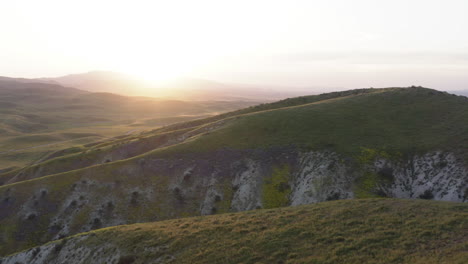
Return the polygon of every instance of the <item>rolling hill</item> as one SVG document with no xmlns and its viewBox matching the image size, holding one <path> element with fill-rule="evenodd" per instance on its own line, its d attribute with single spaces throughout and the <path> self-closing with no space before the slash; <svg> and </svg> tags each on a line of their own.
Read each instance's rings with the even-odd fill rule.
<svg viewBox="0 0 468 264">
<path fill-rule="evenodd" d="M 56 150 L 91 143 L 127 133 L 134 133 L 145 129 L 154 128 L 180 121 L 195 119 L 241 108 L 255 104 L 254 102 L 232 101 L 204 101 L 192 102 L 176 100 L 164 100 L 146 97 L 131 97 L 108 93 L 93 93 L 52 83 L 36 83 L 30 79 L 18 79 L 2 77 L 0 81 L 0 169 L 15 166 L 20 167 L 36 161 Z"/>
<path fill-rule="evenodd" d="M 0 181 L 5 185 L 0 187 L 0 254 L 8 254 L 82 232 L 123 224 L 158 221 L 189 216 L 205 215 L 306 204 L 340 199 L 385 197 L 422 199 L 464 202 L 468 201 L 468 98 L 419 87 L 406 88 L 362 89 L 288 99 L 273 103 L 256 106 L 208 118 L 176 124 L 83 147 L 75 152 L 60 152 L 40 163 L 0 175 Z"/>
</svg>

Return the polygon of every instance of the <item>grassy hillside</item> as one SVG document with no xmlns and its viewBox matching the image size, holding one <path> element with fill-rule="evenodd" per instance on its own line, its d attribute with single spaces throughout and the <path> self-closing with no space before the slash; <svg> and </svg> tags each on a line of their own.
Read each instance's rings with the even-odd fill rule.
<svg viewBox="0 0 468 264">
<path fill-rule="evenodd" d="M 187 129 L 142 135 L 138 134 L 134 135 L 125 135 L 102 141 L 66 148 L 50 153 L 49 146 L 46 146 L 49 154 L 37 159 L 37 163 L 0 173 L 0 185 L 60 173 L 91 166 L 129 158 L 151 151 L 160 147 L 178 143 L 182 141 L 180 137 L 191 131 Z M 22 150 L 23 153 L 27 150 Z"/>
<path fill-rule="evenodd" d="M 159 134 L 169 133 L 180 136 L 179 131 L 185 131 L 184 137 L 196 139 L 174 147 L 160 151 L 161 155 L 166 155 L 171 153 L 204 152 L 225 148 L 242 149 L 250 149 L 294 145 L 301 148 L 320 150 L 327 149 L 350 156 L 359 156 L 364 148 L 398 158 L 402 156 L 434 150 L 447 150 L 458 152 L 459 156 L 468 159 L 468 153 L 463 146 L 468 146 L 468 99 L 429 89 L 417 87 L 411 88 L 362 89 L 293 98 L 272 103 L 255 106 L 203 119 L 179 123 L 151 131 L 142 133 L 140 137 L 132 137 L 128 140 L 147 142 L 146 147 L 134 148 L 132 153 L 112 160 L 127 158 L 169 145 L 149 143 L 146 138 L 157 138 Z M 59 162 L 63 165 L 47 171 L 51 174 L 84 167 L 80 166 L 68 167 L 64 164 L 74 163 L 75 157 L 65 157 Z M 107 143 L 107 151 L 114 151 L 118 148 L 125 153 L 128 147 L 120 140 Z M 97 148 L 83 150 L 88 157 L 94 156 Z M 109 153 L 99 148 L 100 156 Z M 168 138 L 173 144 L 181 142 Z"/>
<path fill-rule="evenodd" d="M 89 143 L 124 134 L 128 134 L 177 122 L 195 119 L 241 108 L 255 104 L 254 102 L 244 102 L 240 101 L 224 102 L 216 101 L 192 102 L 172 100 L 160 100 L 155 98 L 141 97 L 130 97 L 107 93 L 92 93 L 72 88 L 67 88 L 56 84 L 27 82 L 9 78 L 2 78 L 0 82 L 0 169 L 15 166 L 20 167 L 39 160 L 54 151 L 70 147 Z"/>
<path fill-rule="evenodd" d="M 136 224 L 103 229 L 54 242 L 55 246 L 49 256 L 50 264 L 62 254 L 67 255 L 71 258 L 80 251 L 79 263 L 93 263 L 114 257 L 118 258 L 119 263 L 151 263 L 159 261 L 163 263 L 346 263 L 425 263 L 468 263 L 468 204 L 407 200 L 385 199 L 372 199 L 370 200 L 348 200 L 269 210 L 258 210 L 232 214 L 178 219 L 152 223 Z M 81 236 L 85 238 L 77 242 L 73 240 Z"/>
<path fill-rule="evenodd" d="M 291 202 L 288 195 L 293 192 L 292 185 L 300 173 L 309 170 L 303 167 L 301 156 L 305 151 L 325 151 L 321 157 L 329 163 L 320 175 L 344 175 L 341 179 L 321 178 L 314 184 L 319 192 L 335 184 L 343 184 L 339 192 L 325 193 L 318 201 L 351 197 L 369 197 L 384 196 L 389 193 L 377 192 L 380 185 L 391 186 L 396 177 L 383 171 L 368 171 L 366 167 L 382 157 L 393 162 L 389 168 L 398 172 L 402 183 L 408 176 L 409 192 L 413 186 L 422 185 L 431 177 L 430 186 L 445 183 L 439 189 L 457 195 L 459 201 L 465 201 L 468 193 L 466 186 L 466 167 L 468 134 L 468 98 L 455 96 L 429 89 L 413 87 L 409 88 L 369 89 L 286 100 L 275 104 L 256 107 L 225 115 L 171 126 L 94 145 L 62 152 L 38 165 L 27 167 L 14 183 L 8 182 L 15 173 L 0 175 L 0 180 L 8 183 L 0 188 L 1 202 L 0 229 L 4 243 L 0 245 L 0 251 L 9 253 L 47 241 L 56 236 L 73 234 L 96 228 L 94 221 L 98 221 L 99 227 L 135 222 L 160 220 L 201 214 L 201 205 L 206 203 L 210 213 L 217 213 L 287 204 Z M 441 150 L 452 154 L 431 158 L 431 165 L 418 171 L 421 178 L 413 179 L 411 174 L 405 174 L 415 154 Z M 232 207 L 240 186 L 236 182 L 244 174 L 256 180 L 244 184 L 251 189 L 256 204 L 238 209 Z M 453 157 L 438 163 L 436 159 L 449 157 Z M 106 206 L 111 201 L 112 209 Z"/>
<path fill-rule="evenodd" d="M 430 150 L 445 150 L 458 151 L 467 157 L 468 145 L 468 98 L 449 94 L 425 88 L 408 88 L 372 89 L 363 92 L 351 93 L 315 101 L 317 97 L 299 98 L 289 104 L 285 101 L 281 105 L 287 107 L 277 108 L 264 106 L 265 111 L 258 111 L 234 116 L 218 121 L 223 123 L 219 128 L 190 142 L 173 147 L 171 152 L 206 151 L 222 148 L 251 149 L 285 145 L 294 145 L 314 149 L 330 149 L 341 153 L 355 155 L 360 153 L 363 148 L 377 149 L 399 155 L 422 152 Z M 212 126 L 217 123 L 209 123 L 204 126 Z"/>
<path fill-rule="evenodd" d="M 126 136 L 120 137 L 116 140 L 107 140 L 107 143 L 93 145 L 86 147 L 72 148 L 76 150 L 74 155 L 57 158 L 53 161 L 24 168 L 19 168 L 0 176 L 0 183 L 9 182 L 12 177 L 21 171 L 26 174 L 26 176 L 18 179 L 30 179 L 36 177 L 59 173 L 101 163 L 105 159 L 114 161 L 120 159 L 132 157 L 161 147 L 175 144 L 181 141 L 177 139 L 182 135 L 184 137 L 190 137 L 201 134 L 218 126 L 215 122 L 248 114 L 308 104 L 316 102 L 321 102 L 333 99 L 345 98 L 349 96 L 353 96 L 370 93 L 380 92 L 383 90 L 373 89 L 359 89 L 347 91 L 285 99 L 274 103 L 262 104 L 222 114 L 207 118 L 199 119 L 192 121 L 178 123 L 150 131 L 142 132 L 140 136 Z M 56 155 L 65 152 L 57 151 L 51 154 L 43 156 L 42 160 L 64 155 Z M 27 176 L 32 174 L 31 171 L 38 171 L 38 167 L 45 167 L 40 173 L 33 176 Z M 116 152 L 125 153 L 117 156 L 112 154 Z M 167 122 L 174 121 L 174 117 L 170 117 Z M 86 158 L 86 162 L 82 162 L 84 155 Z"/>
<path fill-rule="evenodd" d="M 357 89 L 345 91 L 327 93 L 316 95 L 303 96 L 285 99 L 270 103 L 265 103 L 234 111 L 207 118 L 186 122 L 169 125 L 162 128 L 158 129 L 158 131 L 167 131 L 184 128 L 195 127 L 202 125 L 204 125 L 227 118 L 261 111 L 278 109 L 286 107 L 297 106 L 331 99 L 350 96 L 369 93 L 378 92 L 382 89 L 372 89 Z"/>
<path fill-rule="evenodd" d="M 34 178 L 83 168 L 93 165 L 129 158 L 147 153 L 151 156 L 163 157 L 196 152 L 208 152 L 225 148 L 240 149 L 251 149 L 293 145 L 302 148 L 317 150 L 331 150 L 355 159 L 360 159 L 364 151 L 398 159 L 410 155 L 436 150 L 451 151 L 468 161 L 468 98 L 419 87 L 410 88 L 363 89 L 287 99 L 278 102 L 256 106 L 208 118 L 171 125 L 135 136 L 131 135 L 125 136 L 94 145 L 73 147 L 68 150 L 51 153 L 51 146 L 23 150 L 19 153 L 6 152 L 0 153 L 4 160 L 10 162 L 32 159 L 47 162 L 0 174 L 0 182 L 5 183 L 21 171 L 25 175 L 14 181 Z M 44 144 L 50 139 L 57 140 L 58 136 L 51 134 L 39 134 L 30 136 L 18 136 L 12 139 L 4 139 L 4 145 L 13 142 L 16 147 L 24 148 L 23 144 Z M 96 140 L 99 134 L 81 133 L 67 133 L 73 140 L 66 141 L 69 145 L 57 145 L 63 148 L 88 139 Z M 113 100 L 117 100 L 121 96 L 112 96 Z"/>
</svg>

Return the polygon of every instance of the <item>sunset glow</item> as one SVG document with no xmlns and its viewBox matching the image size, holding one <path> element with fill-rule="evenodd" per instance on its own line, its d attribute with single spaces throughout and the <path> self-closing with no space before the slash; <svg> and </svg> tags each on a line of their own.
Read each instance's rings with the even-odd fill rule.
<svg viewBox="0 0 468 264">
<path fill-rule="evenodd" d="M 464 33 L 468 24 L 465 13 L 468 8 L 468 2 L 463 0 L 443 1 L 372 1 L 368 0 L 348 1 L 341 0 L 325 1 L 180 1 L 109 1 L 16 0 L 3 3 L 0 21 L 2 40 L 0 75 L 23 77 L 56 76 L 93 70 L 109 70 L 130 74 L 146 80 L 158 81 L 185 76 L 228 82 L 299 86 L 359 87 L 374 86 L 403 86 L 415 83 L 436 88 L 460 89 L 468 85 L 468 35 Z"/>
</svg>

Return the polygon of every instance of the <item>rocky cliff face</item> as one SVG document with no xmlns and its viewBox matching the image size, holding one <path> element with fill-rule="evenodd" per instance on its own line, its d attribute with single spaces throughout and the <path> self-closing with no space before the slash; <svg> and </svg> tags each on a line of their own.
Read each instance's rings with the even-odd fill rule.
<svg viewBox="0 0 468 264">
<path fill-rule="evenodd" d="M 432 152 L 419 156 L 414 156 L 407 160 L 395 162 L 385 159 L 377 159 L 374 163 L 372 169 L 377 173 L 387 173 L 390 178 L 390 182 L 385 186 L 381 186 L 382 191 L 388 196 L 399 198 L 416 198 L 429 199 L 458 202 L 466 202 L 468 198 L 468 171 L 462 160 L 457 158 L 453 153 L 436 152 Z"/>
<path fill-rule="evenodd" d="M 6 245 L 5 241 L 16 241 L 8 246 L 0 246 L 1 254 L 10 253 L 55 239 L 94 229 L 122 224 L 152 221 L 196 215 L 203 215 L 312 203 L 330 200 L 369 197 L 419 198 L 461 202 L 468 202 L 468 171 L 462 159 L 458 159 L 453 153 L 433 152 L 404 159 L 396 159 L 375 155 L 361 162 L 358 158 L 347 158 L 331 151 L 300 151 L 294 148 L 278 148 L 266 150 L 225 150 L 204 154 L 186 154 L 168 158 L 149 156 L 133 159 L 118 163 L 111 163 L 74 172 L 6 186 L 0 187 L 0 245 Z"/>
<path fill-rule="evenodd" d="M 75 264 L 88 263 L 107 263 L 111 264 L 128 263 L 133 263 L 135 260 L 134 253 L 129 249 L 113 243 L 101 241 L 98 243 L 89 242 L 93 239 L 93 234 L 87 234 L 53 242 L 21 252 L 17 254 L 4 258 L 0 258 L 1 264 L 58 264 L 71 263 Z M 162 251 L 161 256 L 144 263 L 153 263 L 157 264 L 170 263 L 174 263 L 175 258 L 172 254 L 164 253 L 167 247 L 163 245 L 147 249 L 153 252 Z"/>
</svg>

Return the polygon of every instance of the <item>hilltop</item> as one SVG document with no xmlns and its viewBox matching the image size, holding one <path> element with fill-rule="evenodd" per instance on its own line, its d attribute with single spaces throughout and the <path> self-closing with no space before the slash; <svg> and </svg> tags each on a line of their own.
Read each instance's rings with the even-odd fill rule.
<svg viewBox="0 0 468 264">
<path fill-rule="evenodd" d="M 0 247 L 1 254 L 10 253 L 48 241 L 91 230 L 122 224 L 157 221 L 188 216 L 205 215 L 306 204 L 341 199 L 379 197 L 412 198 L 465 202 L 468 198 L 467 144 L 468 140 L 468 98 L 419 87 L 405 88 L 363 89 L 294 98 L 248 108 L 212 117 L 176 124 L 134 135 L 127 136 L 83 148 L 74 153 L 62 152 L 41 163 L 0 175 L 0 179 L 4 184 L 0 189 L 1 206 L 0 231 L 3 243 Z"/>
<path fill-rule="evenodd" d="M 468 204 L 426 201 L 383 199 L 338 201 L 294 207 L 201 217 L 186 218 L 150 223 L 136 224 L 103 229 L 74 236 L 43 245 L 3 259 L 3 264 L 26 263 L 126 263 L 130 264 L 145 263 L 341 263 L 454 263 L 466 263 L 468 256 L 466 249 L 468 245 Z"/>
</svg>

